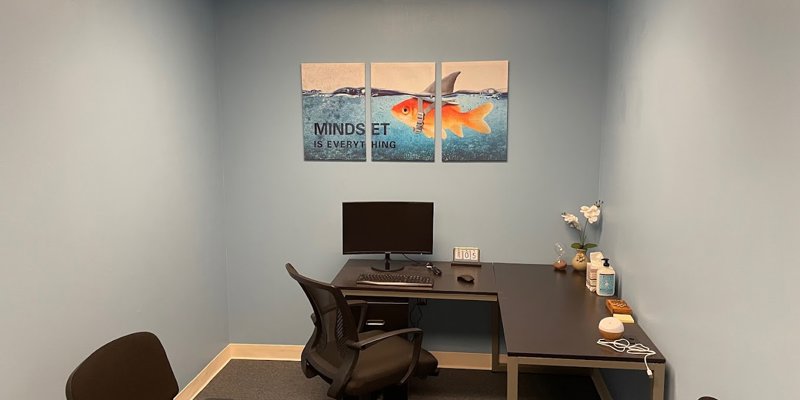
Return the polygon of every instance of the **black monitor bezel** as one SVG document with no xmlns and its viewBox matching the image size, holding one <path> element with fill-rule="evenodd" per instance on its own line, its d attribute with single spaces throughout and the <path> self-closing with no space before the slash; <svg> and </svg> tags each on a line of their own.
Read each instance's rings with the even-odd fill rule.
<svg viewBox="0 0 800 400">
<path fill-rule="evenodd" d="M 435 226 L 434 222 L 435 214 L 435 207 L 434 202 L 430 201 L 348 201 L 342 203 L 342 255 L 348 255 L 371 254 L 417 254 L 428 255 L 433 254 L 434 247 L 434 243 Z M 376 204 L 374 203 L 391 204 L 403 204 L 430 205 L 431 212 L 430 225 L 431 235 L 430 250 L 405 250 L 407 249 L 379 250 L 347 251 L 345 249 L 345 227 L 344 212 L 345 204 Z"/>
</svg>

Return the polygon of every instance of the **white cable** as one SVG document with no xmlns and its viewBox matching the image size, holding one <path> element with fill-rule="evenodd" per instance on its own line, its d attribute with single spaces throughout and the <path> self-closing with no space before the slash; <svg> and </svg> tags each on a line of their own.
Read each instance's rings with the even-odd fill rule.
<svg viewBox="0 0 800 400">
<path fill-rule="evenodd" d="M 635 355 L 644 355 L 644 363 L 649 377 L 652 378 L 652 372 L 647 362 L 647 357 L 657 353 L 641 343 L 631 344 L 629 340 L 623 338 L 621 339 L 613 340 L 599 339 L 596 344 L 610 348 L 617 352 Z"/>
</svg>

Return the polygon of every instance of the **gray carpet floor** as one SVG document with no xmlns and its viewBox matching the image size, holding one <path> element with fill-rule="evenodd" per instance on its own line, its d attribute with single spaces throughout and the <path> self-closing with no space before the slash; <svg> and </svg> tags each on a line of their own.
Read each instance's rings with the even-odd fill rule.
<svg viewBox="0 0 800 400">
<path fill-rule="evenodd" d="M 195 399 L 203 400 L 327 400 L 327 384 L 318 377 L 307 379 L 302 373 L 298 362 L 247 360 L 231 360 Z M 440 375 L 423 380 L 413 378 L 409 384 L 409 400 L 454 400 L 458 399 L 471 400 L 504 400 L 506 392 L 506 373 L 492 373 L 488 371 L 477 371 L 442 369 Z M 591 400 L 600 399 L 589 376 L 546 374 L 520 374 L 519 399 L 553 400 L 557 399 L 582 400 Z"/>
</svg>

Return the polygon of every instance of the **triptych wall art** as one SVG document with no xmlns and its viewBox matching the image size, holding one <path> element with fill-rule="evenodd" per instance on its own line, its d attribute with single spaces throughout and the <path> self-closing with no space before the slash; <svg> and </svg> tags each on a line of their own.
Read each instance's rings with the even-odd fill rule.
<svg viewBox="0 0 800 400">
<path fill-rule="evenodd" d="M 441 140 L 442 158 L 443 162 L 506 161 L 508 137 L 507 121 L 508 83 L 508 61 L 477 61 L 473 62 L 445 62 L 441 64 L 441 108 L 436 107 L 435 63 L 370 63 L 370 124 L 366 123 L 366 65 L 362 63 L 305 63 L 301 65 L 304 155 L 305 160 L 348 161 L 366 161 L 367 139 L 369 135 L 372 161 L 412 161 L 433 162 L 435 158 L 435 141 L 438 136 Z M 440 126 L 436 125 L 437 113 L 441 113 Z"/>
</svg>

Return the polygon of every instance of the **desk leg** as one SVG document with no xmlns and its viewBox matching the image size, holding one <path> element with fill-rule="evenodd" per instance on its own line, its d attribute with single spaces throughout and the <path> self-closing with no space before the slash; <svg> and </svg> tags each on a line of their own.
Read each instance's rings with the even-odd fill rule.
<svg viewBox="0 0 800 400">
<path fill-rule="evenodd" d="M 518 400 L 518 386 L 519 364 L 519 360 L 515 357 L 511 357 L 509 356 L 507 360 L 507 400 Z"/>
<path fill-rule="evenodd" d="M 652 400 L 664 400 L 665 384 L 665 368 L 666 364 L 650 364 L 653 372 L 652 393 Z"/>
<path fill-rule="evenodd" d="M 492 334 L 492 348 L 491 369 L 493 372 L 497 372 L 501 370 L 500 366 L 499 355 L 499 339 L 500 321 L 499 302 L 494 302 L 492 305 L 492 319 L 491 324 Z"/>
</svg>

